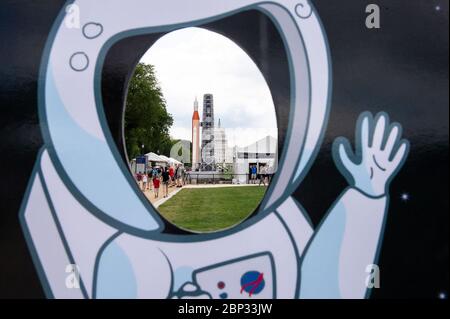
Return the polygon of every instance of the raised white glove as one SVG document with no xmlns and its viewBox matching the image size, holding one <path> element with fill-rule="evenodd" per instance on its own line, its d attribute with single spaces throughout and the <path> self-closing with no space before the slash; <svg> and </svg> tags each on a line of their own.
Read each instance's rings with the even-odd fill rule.
<svg viewBox="0 0 450 319">
<path fill-rule="evenodd" d="M 353 153 L 349 140 L 342 137 L 336 139 L 333 146 L 333 156 L 338 167 L 341 172 L 346 178 L 350 185 L 370 196 L 375 197 L 379 197 L 388 193 L 389 184 L 401 167 L 406 159 L 409 149 L 409 142 L 401 138 L 402 129 L 400 123 L 393 123 L 389 126 L 389 117 L 385 112 L 378 113 L 375 120 L 370 112 L 364 112 L 359 117 L 356 129 L 356 154 Z"/>
</svg>

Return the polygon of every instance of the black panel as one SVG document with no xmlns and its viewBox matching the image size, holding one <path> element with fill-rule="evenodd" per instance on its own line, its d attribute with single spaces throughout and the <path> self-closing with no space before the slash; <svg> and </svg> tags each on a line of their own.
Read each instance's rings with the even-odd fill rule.
<svg viewBox="0 0 450 319">
<path fill-rule="evenodd" d="M 448 108 L 448 1 L 401 1 L 381 0 L 375 1 L 382 9 L 382 29 L 369 31 L 364 25 L 366 2 L 358 0 L 314 0 L 329 39 L 333 66 L 333 98 L 329 124 L 321 151 L 310 172 L 294 196 L 303 204 L 316 225 L 346 185 L 344 180 L 335 167 L 331 157 L 331 143 L 335 137 L 343 135 L 352 139 L 356 119 L 361 112 L 367 110 L 388 112 L 392 119 L 403 124 L 406 136 L 411 142 L 411 153 L 404 167 L 392 185 L 389 216 L 381 256 L 381 288 L 375 291 L 373 298 L 436 298 L 439 292 L 448 292 Z M 59 0 L 33 1 L 17 0 L 2 0 L 0 6 L 0 139 L 0 297 L 39 298 L 44 296 L 19 224 L 18 211 L 42 140 L 37 113 L 37 80 L 44 45 L 53 22 L 66 1 Z M 279 125 L 286 116 L 289 88 L 271 81 L 287 77 L 279 47 L 273 27 L 258 14 L 248 12 L 241 15 L 246 19 L 238 22 L 236 17 L 208 25 L 209 29 L 223 33 L 246 50 L 255 61 L 268 61 L 258 66 L 264 72 L 273 92 L 274 86 L 285 93 L 274 97 Z M 106 111 L 111 129 L 119 147 L 122 152 L 121 117 L 126 81 L 135 63 L 155 39 L 143 37 L 131 40 L 137 52 L 125 46 L 112 49 L 124 52 L 123 59 L 118 56 L 108 57 L 103 86 Z M 248 48 L 239 42 L 254 37 L 260 37 L 259 45 Z M 408 192 L 412 199 L 406 203 L 399 199 L 401 192 Z M 440 3 L 440 13 L 434 10 L 435 3 Z M 115 98 L 118 104 L 109 103 Z"/>
</svg>

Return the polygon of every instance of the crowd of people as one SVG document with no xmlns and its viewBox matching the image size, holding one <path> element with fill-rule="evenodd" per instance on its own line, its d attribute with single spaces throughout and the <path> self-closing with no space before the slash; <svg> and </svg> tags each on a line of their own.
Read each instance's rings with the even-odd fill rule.
<svg viewBox="0 0 450 319">
<path fill-rule="evenodd" d="M 155 198 L 159 198 L 159 190 L 162 183 L 162 190 L 164 198 L 168 197 L 169 191 L 169 187 L 183 187 L 185 183 L 186 170 L 182 164 L 178 164 L 176 165 L 172 165 L 168 167 L 154 166 L 156 167 L 150 167 L 144 172 L 137 172 L 135 176 L 136 181 L 140 187 L 143 192 L 149 191 L 153 191 Z"/>
<path fill-rule="evenodd" d="M 160 194 L 160 189 L 162 186 L 162 194 L 163 198 L 169 197 L 169 187 L 182 187 L 187 183 L 188 175 L 185 168 L 182 164 L 177 164 L 175 165 L 171 165 L 167 167 L 160 166 L 148 167 L 145 172 L 140 171 L 135 174 L 135 179 L 141 189 L 144 193 L 147 191 L 153 192 L 155 198 L 159 198 Z M 270 183 L 273 173 L 270 166 L 261 165 L 258 170 L 258 165 L 250 165 L 249 170 L 249 175 L 248 184 L 255 184 L 267 186 Z"/>
</svg>

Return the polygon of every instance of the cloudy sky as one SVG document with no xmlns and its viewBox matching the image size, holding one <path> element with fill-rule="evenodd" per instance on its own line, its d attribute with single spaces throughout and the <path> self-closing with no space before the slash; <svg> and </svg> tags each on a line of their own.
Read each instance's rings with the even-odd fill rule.
<svg viewBox="0 0 450 319">
<path fill-rule="evenodd" d="M 187 28 L 168 34 L 155 43 L 143 57 L 141 62 L 155 65 L 157 74 L 169 111 L 174 118 L 174 124 L 170 132 L 173 138 L 191 140 L 191 122 L 194 98 L 198 96 L 200 116 L 201 116 L 203 94 L 211 92 L 214 96 L 215 120 L 221 119 L 222 127 L 226 128 L 229 146 L 245 146 L 267 135 L 277 136 L 275 112 L 270 91 L 262 75 L 248 55 L 233 42 L 225 37 L 213 32 L 198 28 Z"/>
</svg>

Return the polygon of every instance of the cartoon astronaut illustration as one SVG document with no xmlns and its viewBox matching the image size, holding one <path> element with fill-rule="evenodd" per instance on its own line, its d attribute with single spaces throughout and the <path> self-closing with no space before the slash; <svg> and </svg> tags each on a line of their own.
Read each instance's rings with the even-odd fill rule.
<svg viewBox="0 0 450 319">
<path fill-rule="evenodd" d="M 338 138 L 333 145 L 333 157 L 339 170 L 348 181 L 348 186 L 336 200 L 319 226 L 314 229 L 302 207 L 291 195 L 307 173 L 318 151 L 326 125 L 330 104 L 331 84 L 330 57 L 324 32 L 315 9 L 305 0 L 282 0 L 270 2 L 251 0 L 212 1 L 200 0 L 193 4 L 185 1 L 105 0 L 77 0 L 68 4 L 77 6 L 82 14 L 81 29 L 65 27 L 63 11 L 56 21 L 48 40 L 42 65 L 39 91 L 40 115 L 45 143 L 39 155 L 20 213 L 22 226 L 45 292 L 49 298 L 311 298 L 366 298 L 369 290 L 366 284 L 366 266 L 376 263 L 380 249 L 388 208 L 390 183 L 406 160 L 409 144 L 401 138 L 401 124 L 391 123 L 387 114 L 362 113 L 357 122 L 354 149 L 346 138 Z M 103 112 L 100 90 L 100 75 L 106 51 L 118 40 L 134 35 L 173 30 L 188 26 L 197 26 L 247 9 L 260 10 L 276 24 L 285 43 L 290 66 L 292 91 L 289 127 L 278 171 L 256 215 L 237 226 L 220 232 L 193 236 L 163 233 L 164 224 L 158 214 L 138 190 L 109 133 Z M 80 289 L 67 289 L 65 267 L 75 263 L 80 273 Z M 96 187 L 105 176 L 114 187 Z"/>
</svg>

